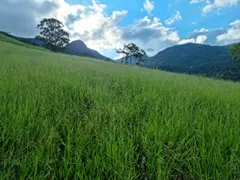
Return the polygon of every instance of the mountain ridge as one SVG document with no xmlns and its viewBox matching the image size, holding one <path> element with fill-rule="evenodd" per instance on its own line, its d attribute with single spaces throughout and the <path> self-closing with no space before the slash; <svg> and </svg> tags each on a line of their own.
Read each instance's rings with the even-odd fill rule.
<svg viewBox="0 0 240 180">
<path fill-rule="evenodd" d="M 226 79 L 235 80 L 240 80 L 240 62 L 234 61 L 229 53 L 229 49 L 231 48 L 232 44 L 227 45 L 223 46 L 214 46 L 202 44 L 190 43 L 185 44 L 173 46 L 166 49 L 158 53 L 154 56 L 150 58 L 143 66 L 150 68 L 159 69 L 180 73 L 195 74 Z"/>
</svg>

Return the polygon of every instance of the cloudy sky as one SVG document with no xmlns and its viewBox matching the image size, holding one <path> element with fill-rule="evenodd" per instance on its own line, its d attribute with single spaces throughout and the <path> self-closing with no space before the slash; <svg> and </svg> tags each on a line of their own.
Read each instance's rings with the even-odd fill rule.
<svg viewBox="0 0 240 180">
<path fill-rule="evenodd" d="M 146 51 L 149 56 L 155 55 L 158 52 L 170 46 L 178 44 L 183 44 L 188 42 L 209 44 L 214 45 L 223 45 L 240 41 L 240 0 L 143 0 L 1 0 L 0 7 L 0 30 L 10 32 L 14 35 L 26 37 L 34 37 L 40 32 L 35 28 L 42 18 L 51 17 L 57 18 L 64 23 L 66 30 L 71 34 L 71 41 L 78 39 L 82 40 L 90 47 L 109 57 L 114 58 L 118 56 L 115 52 L 114 48 L 120 48 L 124 43 L 133 42 L 137 44 Z"/>
</svg>

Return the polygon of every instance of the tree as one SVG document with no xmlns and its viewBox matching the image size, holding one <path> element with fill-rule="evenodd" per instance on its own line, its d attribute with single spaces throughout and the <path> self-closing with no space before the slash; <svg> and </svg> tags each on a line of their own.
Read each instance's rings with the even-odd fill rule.
<svg viewBox="0 0 240 180">
<path fill-rule="evenodd" d="M 45 18 L 37 25 L 37 29 L 39 29 L 41 35 L 36 37 L 36 39 L 38 39 L 44 41 L 46 47 L 51 50 L 56 52 L 63 51 L 70 41 L 68 32 L 64 31 L 63 26 L 64 28 L 63 22 L 62 24 L 59 20 L 52 18 L 48 18 L 50 19 Z"/>
<path fill-rule="evenodd" d="M 240 43 L 236 43 L 238 44 L 234 44 L 230 50 L 230 54 L 232 55 L 234 60 L 240 60 Z"/>
<path fill-rule="evenodd" d="M 116 52 L 124 55 L 124 58 L 122 58 L 126 61 L 122 63 L 128 64 L 130 58 L 130 64 L 132 64 L 132 61 L 134 57 L 137 61 L 136 64 L 139 65 L 140 65 L 145 62 L 145 56 L 147 56 L 146 52 L 139 47 L 135 44 L 134 43 L 130 43 L 128 44 L 124 44 L 124 45 L 123 49 L 120 49 L 116 50 Z"/>
</svg>

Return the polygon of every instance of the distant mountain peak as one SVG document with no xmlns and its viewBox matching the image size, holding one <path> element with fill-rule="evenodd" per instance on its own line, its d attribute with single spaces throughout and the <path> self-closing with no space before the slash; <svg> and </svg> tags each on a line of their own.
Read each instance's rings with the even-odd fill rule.
<svg viewBox="0 0 240 180">
<path fill-rule="evenodd" d="M 86 44 L 81 40 L 74 40 L 76 41 L 72 41 L 68 46 L 67 45 L 66 52 L 73 55 L 89 57 L 102 60 L 105 60 L 110 59 L 102 55 L 98 52 L 95 50 L 88 48 Z"/>
<path fill-rule="evenodd" d="M 73 46 L 78 46 L 87 48 L 87 45 L 81 40 L 74 40 L 76 41 L 72 41 L 70 44 Z"/>
</svg>

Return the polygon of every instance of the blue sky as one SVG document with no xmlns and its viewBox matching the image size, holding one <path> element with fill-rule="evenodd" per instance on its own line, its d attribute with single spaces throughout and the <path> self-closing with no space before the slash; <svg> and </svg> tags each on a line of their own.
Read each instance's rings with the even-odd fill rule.
<svg viewBox="0 0 240 180">
<path fill-rule="evenodd" d="M 115 49 L 120 47 L 125 43 L 133 42 L 137 44 L 146 51 L 149 56 L 153 56 L 160 51 L 168 47 L 189 42 L 216 45 L 223 45 L 236 42 L 240 42 L 240 0 L 139 0 L 40 0 L 16 0 L 12 1 L 6 0 L 2 0 L 0 8 L 0 18 L 1 16 L 0 27 L 5 27 L 2 29 L 18 36 L 31 37 L 37 34 L 36 26 L 41 18 L 50 17 L 55 17 L 64 23 L 66 29 L 70 34 L 72 41 L 79 39 L 85 42 L 90 48 L 98 50 L 101 53 L 112 58 L 117 58 L 118 54 L 115 53 Z M 28 26 L 24 25 L 27 19 Z M 13 9 L 8 12 L 7 9 Z"/>
<path fill-rule="evenodd" d="M 128 12 L 126 16 L 118 24 L 118 26 L 123 27 L 131 26 L 133 24 L 138 20 L 143 18 L 147 16 L 150 18 L 158 17 L 163 25 L 169 28 L 172 28 L 177 31 L 180 39 L 191 39 L 191 36 L 194 36 L 194 31 L 199 31 L 205 29 L 205 31 L 210 30 L 220 32 L 216 30 L 223 29 L 226 31 L 231 28 L 230 23 L 240 19 L 240 4 L 238 0 L 217 0 L 213 1 L 201 0 L 172 0 L 168 1 L 152 0 L 117 0 L 98 0 L 97 3 L 106 5 L 104 12 L 106 16 L 110 16 L 113 11 L 122 11 L 124 10 Z M 82 1 L 80 0 L 66 0 L 67 3 L 75 5 L 78 4 L 82 4 L 86 6 L 91 5 L 93 1 L 87 0 Z M 166 20 L 174 16 L 175 12 L 179 12 L 178 16 L 182 17 L 175 20 L 171 23 L 166 24 Z M 102 51 L 106 54 L 112 57 L 114 56 L 111 51 Z M 225 44 L 220 42 L 218 43 L 213 41 L 205 44 L 213 44 L 211 45 L 220 44 Z M 147 5 L 152 7 L 149 9 L 147 9 Z M 158 51 L 154 51 L 151 55 L 152 55 Z M 165 47 L 158 49 L 161 50 L 165 48 Z M 229 44 L 233 41 L 229 40 Z M 212 34 L 210 35 L 214 36 L 213 31 Z M 238 41 L 239 39 L 235 40 Z"/>
<path fill-rule="evenodd" d="M 172 14 L 177 10 L 178 10 L 183 18 L 180 22 L 176 22 L 172 27 L 177 29 L 182 37 L 187 37 L 189 32 L 193 31 L 195 29 L 200 29 L 202 28 L 211 29 L 223 27 L 228 27 L 230 22 L 240 19 L 240 6 L 237 2 L 236 5 L 229 6 L 227 3 L 225 7 L 221 7 L 213 10 L 208 13 L 204 14 L 201 9 L 206 5 L 202 0 L 202 3 L 189 3 L 192 1 L 184 0 L 169 0 L 171 1 L 163 0 L 153 0 L 149 2 L 154 3 L 154 8 L 152 11 L 151 15 L 160 18 L 161 20 L 165 20 L 171 17 Z M 113 11 L 122 10 L 127 10 L 128 14 L 119 25 L 124 26 L 129 25 L 133 23 L 135 19 L 140 19 L 145 16 L 149 16 L 149 13 L 146 11 L 141 11 L 145 2 L 145 0 L 100 0 L 96 2 L 108 5 L 105 12 L 110 15 Z M 77 5 L 75 4 L 91 5 L 93 1 L 89 0 L 66 0 L 67 3 Z M 225 1 L 221 0 L 219 1 Z"/>
<path fill-rule="evenodd" d="M 163 0 L 153 0 L 149 2 L 154 3 L 154 8 L 151 12 L 151 15 L 159 18 L 163 20 L 170 18 L 175 11 L 179 11 L 183 18 L 180 22 L 176 22 L 172 27 L 177 29 L 182 37 L 187 37 L 189 32 L 193 31 L 195 29 L 199 29 L 203 28 L 210 29 L 225 27 L 227 28 L 229 23 L 237 19 L 240 19 L 240 6 L 238 2 L 236 5 L 231 5 L 230 8 L 228 3 L 223 7 L 218 8 L 213 10 L 208 13 L 204 14 L 202 10 L 206 5 L 203 0 L 201 3 L 189 3 L 192 1 L 186 0 L 169 0 L 171 1 Z M 135 19 L 140 19 L 150 14 L 146 11 L 141 11 L 146 0 L 98 0 L 99 3 L 107 5 L 105 12 L 109 15 L 114 11 L 128 10 L 128 14 L 119 25 L 124 26 L 129 25 L 133 23 Z M 93 1 L 89 0 L 66 0 L 67 3 L 71 4 L 75 4 L 91 5 Z M 218 0 L 223 1 L 225 0 Z"/>
</svg>

